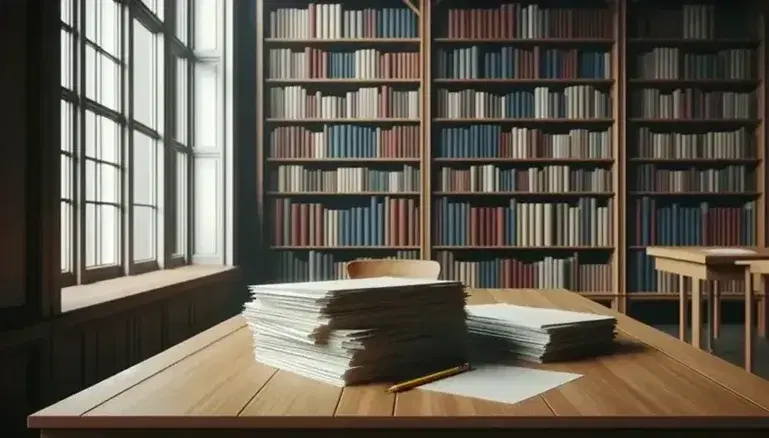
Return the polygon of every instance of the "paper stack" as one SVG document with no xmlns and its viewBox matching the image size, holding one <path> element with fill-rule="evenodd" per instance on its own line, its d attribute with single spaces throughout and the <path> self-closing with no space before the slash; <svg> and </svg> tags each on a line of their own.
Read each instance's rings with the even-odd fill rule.
<svg viewBox="0 0 769 438">
<path fill-rule="evenodd" d="M 528 307 L 507 304 L 467 305 L 467 324 L 470 335 L 470 348 L 478 359 L 498 359 L 500 354 L 536 362 L 545 362 L 572 359 L 606 351 L 612 345 L 615 334 L 616 319 L 609 316 L 552 309 Z"/>
<path fill-rule="evenodd" d="M 339 386 L 368 382 L 397 380 L 458 365 L 467 360 L 466 337 L 465 290 L 460 282 L 382 277 L 365 279 L 250 286 L 253 300 L 245 304 L 243 314 L 253 334 L 256 360 L 267 365 Z"/>
</svg>

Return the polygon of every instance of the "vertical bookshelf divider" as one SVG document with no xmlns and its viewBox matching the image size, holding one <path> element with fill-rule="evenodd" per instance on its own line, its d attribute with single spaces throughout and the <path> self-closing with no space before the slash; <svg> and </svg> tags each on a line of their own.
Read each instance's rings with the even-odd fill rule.
<svg viewBox="0 0 769 438">
<path fill-rule="evenodd" d="M 422 208 L 421 225 L 422 232 L 421 253 L 422 259 L 428 260 L 432 259 L 432 194 L 432 143 L 431 139 L 432 133 L 431 127 L 432 113 L 432 79 L 432 48 L 431 19 L 434 0 L 419 0 L 421 13 L 420 30 L 422 62 L 421 75 L 421 87 L 423 99 L 421 125 L 422 129 L 421 158 L 422 183 L 421 204 Z"/>
<path fill-rule="evenodd" d="M 627 203 L 627 188 L 626 179 L 627 171 L 626 148 L 626 112 L 625 103 L 627 99 L 626 44 L 627 9 L 626 0 L 610 0 L 614 9 L 614 34 L 615 40 L 612 59 L 613 75 L 615 79 L 613 93 L 615 126 L 612 142 L 614 165 L 613 179 L 615 194 L 614 236 L 615 250 L 613 261 L 613 290 L 616 295 L 612 303 L 612 307 L 619 312 L 626 313 L 628 304 L 626 291 L 627 271 L 627 239 L 626 235 L 627 229 L 626 209 Z"/>
<path fill-rule="evenodd" d="M 757 174 L 757 181 L 759 190 L 757 212 L 757 245 L 766 246 L 769 242 L 767 235 L 766 222 L 769 218 L 769 205 L 766 192 L 769 187 L 769 176 L 767 172 L 767 117 L 767 99 L 769 88 L 766 84 L 767 78 L 767 71 L 766 62 L 769 62 L 767 55 L 768 50 L 767 41 L 769 37 L 769 25 L 767 21 L 769 10 L 769 3 L 759 0 L 754 3 L 758 4 L 759 28 L 759 43 L 757 56 L 758 62 L 758 77 L 759 81 L 757 89 L 758 101 L 758 124 L 756 133 L 758 149 L 757 154 L 758 163 Z M 756 283 L 759 287 L 758 303 L 756 315 L 757 327 L 759 335 L 767 337 L 767 318 L 769 318 L 769 293 L 763 280 L 759 279 Z"/>
</svg>

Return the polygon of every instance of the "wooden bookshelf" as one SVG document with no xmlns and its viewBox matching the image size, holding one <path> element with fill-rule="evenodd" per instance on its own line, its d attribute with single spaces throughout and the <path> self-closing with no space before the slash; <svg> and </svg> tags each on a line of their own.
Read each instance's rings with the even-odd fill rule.
<svg viewBox="0 0 769 438">
<path fill-rule="evenodd" d="M 675 299 L 678 295 L 678 280 L 667 274 L 654 272 L 653 264 L 643 251 L 649 245 L 764 246 L 766 242 L 764 227 L 764 166 L 765 144 L 763 138 L 763 70 L 759 62 L 762 49 L 760 14 L 745 2 L 741 5 L 719 1 L 677 4 L 673 2 L 646 1 L 632 5 L 629 15 L 636 18 L 627 26 L 628 98 L 628 173 L 629 189 L 627 198 L 629 250 L 628 259 L 628 296 L 633 300 Z M 718 284 L 726 299 L 739 299 L 743 290 L 741 282 Z"/>
<path fill-rule="evenodd" d="M 729 23 L 742 2 L 730 2 L 723 13 L 676 2 L 641 0 L 552 1 L 540 3 L 474 2 L 463 0 L 339 1 L 328 3 L 258 1 L 257 35 L 258 151 L 258 200 L 264 243 L 270 247 L 270 269 L 275 281 L 320 279 L 342 275 L 343 262 L 356 258 L 404 257 L 440 260 L 446 275 L 478 288 L 568 288 L 598 300 L 612 299 L 612 307 L 625 312 L 628 299 L 663 300 L 676 296 L 669 279 L 652 273 L 640 255 L 646 246 L 686 244 L 765 246 L 765 146 L 764 27 L 759 22 L 751 35 L 724 30 L 708 20 Z M 684 238 L 648 218 L 676 214 L 688 233 L 700 226 L 694 209 L 660 210 L 657 206 L 700 205 L 713 232 Z M 738 225 L 741 231 L 715 234 L 717 221 Z M 686 111 L 666 113 L 691 101 L 707 103 Z M 745 5 L 751 20 L 758 22 L 764 11 Z M 728 285 L 725 297 L 736 300 L 740 285 Z M 653 33 L 643 22 L 656 12 Z M 520 20 L 529 15 L 541 18 L 530 26 Z M 639 234 L 639 224 L 655 232 Z M 639 207 L 656 211 L 639 216 Z"/>
</svg>

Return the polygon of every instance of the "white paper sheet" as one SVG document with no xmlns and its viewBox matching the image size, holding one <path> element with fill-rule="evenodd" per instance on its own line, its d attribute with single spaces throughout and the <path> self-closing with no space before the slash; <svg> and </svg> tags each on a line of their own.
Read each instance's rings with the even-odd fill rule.
<svg viewBox="0 0 769 438">
<path fill-rule="evenodd" d="M 418 389 L 511 404 L 515 404 L 582 377 L 581 375 L 568 373 L 539 370 L 513 366 L 497 365 L 481 365 L 467 372 L 421 386 Z"/>
<path fill-rule="evenodd" d="M 575 312 L 558 309 L 540 308 L 507 304 L 501 303 L 496 304 L 474 305 L 465 306 L 467 311 L 471 316 L 500 320 L 513 323 L 518 326 L 539 329 L 562 325 L 576 324 L 599 321 L 607 321 L 615 318 L 609 316 L 589 313 Z"/>
<path fill-rule="evenodd" d="M 702 251 L 708 254 L 717 255 L 749 255 L 756 254 L 756 252 L 752 250 L 737 248 L 712 248 L 708 249 L 703 249 Z"/>
</svg>

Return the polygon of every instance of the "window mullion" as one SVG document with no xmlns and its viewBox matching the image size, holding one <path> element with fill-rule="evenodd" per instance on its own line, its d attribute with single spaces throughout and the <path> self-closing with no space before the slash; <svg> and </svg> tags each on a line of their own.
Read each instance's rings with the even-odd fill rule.
<svg viewBox="0 0 769 438">
<path fill-rule="evenodd" d="M 75 263 L 77 283 L 83 283 L 85 279 L 86 255 L 86 207 L 85 174 L 86 160 L 84 159 L 86 139 L 85 126 L 86 100 L 85 96 L 86 92 L 85 44 L 85 1 L 75 0 L 77 12 L 74 17 L 75 27 L 79 29 L 77 41 L 76 66 L 76 79 L 75 84 L 78 97 L 76 139 L 73 149 L 75 161 L 76 186 L 74 196 L 75 209 L 74 218 L 77 233 L 74 240 L 77 247 L 77 255 Z"/>
<path fill-rule="evenodd" d="M 191 57 L 186 64 L 187 70 L 187 136 L 186 181 L 187 187 L 185 192 L 186 202 L 185 259 L 186 263 L 191 263 L 192 259 L 192 253 L 194 246 L 194 235 L 193 230 L 195 217 L 194 190 L 194 160 L 193 153 L 195 142 L 195 62 L 195 58 Z M 187 17 L 187 45 L 194 53 L 195 17 L 195 5 L 193 0 L 188 4 Z"/>
<path fill-rule="evenodd" d="M 164 116 L 163 158 L 162 176 L 163 180 L 163 197 L 164 213 L 162 223 L 163 235 L 159 242 L 158 254 L 162 256 L 164 267 L 171 260 L 174 251 L 172 238 L 176 237 L 175 227 L 176 223 L 176 213 L 175 190 L 178 190 L 175 175 L 173 143 L 176 137 L 176 116 L 178 109 L 176 105 L 176 62 L 171 53 L 172 36 L 175 36 L 176 16 L 174 0 L 164 0 L 164 27 L 166 35 L 163 40 L 164 76 L 164 103 L 165 107 Z"/>
<path fill-rule="evenodd" d="M 133 263 L 134 235 L 133 231 L 134 217 L 133 205 L 134 197 L 133 189 L 134 165 L 133 161 L 134 139 L 133 131 L 134 107 L 134 101 L 133 97 L 135 56 L 134 49 L 134 22 L 131 10 L 126 7 L 123 12 L 124 18 L 125 37 L 122 45 L 127 61 L 127 77 L 124 83 L 125 108 L 127 113 L 127 121 L 125 131 L 125 145 L 122 156 L 124 173 L 123 208 L 124 213 L 123 236 L 123 264 L 128 275 L 133 274 Z"/>
</svg>

